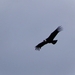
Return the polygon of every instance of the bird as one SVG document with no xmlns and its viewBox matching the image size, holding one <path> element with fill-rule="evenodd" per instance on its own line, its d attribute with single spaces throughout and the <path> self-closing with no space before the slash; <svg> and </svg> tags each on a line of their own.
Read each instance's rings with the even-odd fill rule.
<svg viewBox="0 0 75 75">
<path fill-rule="evenodd" d="M 56 44 L 58 40 L 54 40 L 54 39 L 59 32 L 62 31 L 63 28 L 60 26 L 58 26 L 49 36 L 49 37 L 42 41 L 42 42 L 35 46 L 35 50 L 39 50 L 45 45 L 49 43 L 52 43 L 54 46 Z"/>
</svg>

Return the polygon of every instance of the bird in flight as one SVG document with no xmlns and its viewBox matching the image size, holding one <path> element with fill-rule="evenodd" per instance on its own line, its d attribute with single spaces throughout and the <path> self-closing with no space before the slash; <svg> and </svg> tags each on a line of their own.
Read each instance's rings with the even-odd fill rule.
<svg viewBox="0 0 75 75">
<path fill-rule="evenodd" d="M 61 31 L 62 31 L 62 27 L 60 26 L 58 26 L 50 35 L 50 36 L 37 45 L 35 46 L 35 50 L 40 50 L 41 48 L 42 47 L 47 44 L 50 43 L 54 44 L 53 45 L 57 43 L 58 40 L 54 40 L 55 36 Z"/>
</svg>

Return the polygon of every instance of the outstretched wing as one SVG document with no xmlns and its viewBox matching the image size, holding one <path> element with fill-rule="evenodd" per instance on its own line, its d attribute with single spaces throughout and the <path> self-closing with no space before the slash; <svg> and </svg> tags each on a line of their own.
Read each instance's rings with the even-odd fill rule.
<svg viewBox="0 0 75 75">
<path fill-rule="evenodd" d="M 40 50 L 42 46 L 43 46 L 48 43 L 47 42 L 47 41 L 44 40 L 44 41 L 35 46 L 35 50 Z"/>
<path fill-rule="evenodd" d="M 46 45 L 44 44 L 50 43 L 54 44 L 58 41 L 57 40 L 53 40 L 58 33 L 62 30 L 62 27 L 60 25 L 56 30 L 55 29 L 47 39 L 40 43 L 36 46 L 35 47 L 36 50 L 40 50 L 42 46 Z"/>
<path fill-rule="evenodd" d="M 57 34 L 61 31 L 62 31 L 62 27 L 60 26 L 55 30 L 51 33 L 51 35 L 45 40 L 53 40 Z"/>
</svg>

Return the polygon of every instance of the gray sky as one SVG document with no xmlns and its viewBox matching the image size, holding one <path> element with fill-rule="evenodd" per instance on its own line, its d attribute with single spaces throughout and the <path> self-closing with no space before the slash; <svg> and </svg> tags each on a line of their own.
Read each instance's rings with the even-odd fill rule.
<svg viewBox="0 0 75 75">
<path fill-rule="evenodd" d="M 11 0 L 1 0 L 0 3 L 0 75 L 75 75 L 75 33 L 75 0 Z M 57 28 L 58 26 L 62 26 L 63 27 L 63 31 L 59 33 L 55 39 L 58 39 L 58 41 L 56 45 L 49 44 L 44 46 L 41 50 L 42 51 L 35 51 L 35 47 L 38 43 L 42 41 L 49 36 L 51 32 Z"/>
</svg>

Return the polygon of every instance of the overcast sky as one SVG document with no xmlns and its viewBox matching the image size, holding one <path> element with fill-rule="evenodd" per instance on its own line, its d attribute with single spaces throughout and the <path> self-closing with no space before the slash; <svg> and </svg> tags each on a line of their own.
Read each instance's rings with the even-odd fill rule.
<svg viewBox="0 0 75 75">
<path fill-rule="evenodd" d="M 0 0 L 0 75 L 75 75 L 75 0 Z M 63 31 L 58 34 L 55 39 L 59 40 L 58 41 L 55 45 L 49 44 L 45 45 L 40 51 L 36 51 L 35 48 L 35 46 L 49 36 L 51 32 L 53 32 L 58 26 L 62 26 L 63 27 Z"/>
</svg>

